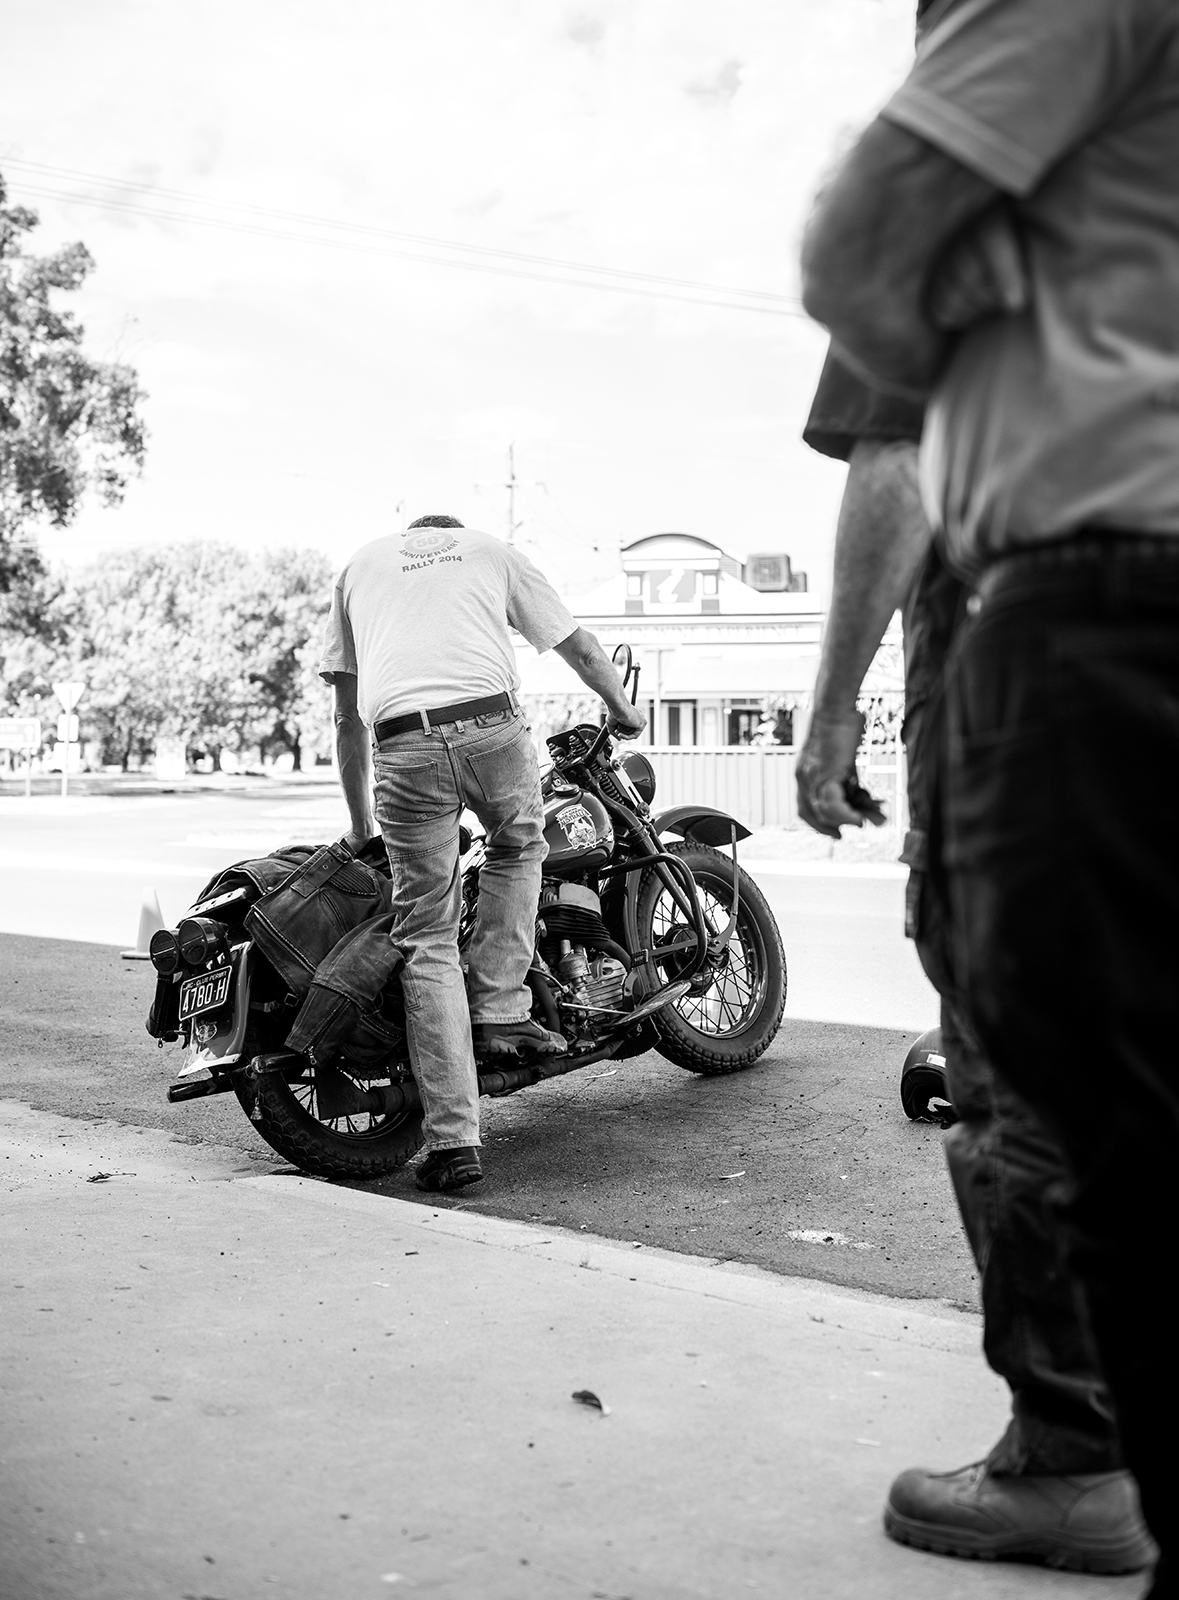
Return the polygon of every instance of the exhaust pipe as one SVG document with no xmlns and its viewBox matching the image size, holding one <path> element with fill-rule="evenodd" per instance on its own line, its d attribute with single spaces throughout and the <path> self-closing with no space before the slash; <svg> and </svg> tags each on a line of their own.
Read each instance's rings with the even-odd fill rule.
<svg viewBox="0 0 1179 1600">
<path fill-rule="evenodd" d="M 170 1103 L 182 1102 L 230 1091 L 233 1085 L 227 1078 L 221 1079 L 206 1078 L 194 1081 L 177 1083 L 170 1086 L 167 1092 L 167 1098 Z"/>
</svg>

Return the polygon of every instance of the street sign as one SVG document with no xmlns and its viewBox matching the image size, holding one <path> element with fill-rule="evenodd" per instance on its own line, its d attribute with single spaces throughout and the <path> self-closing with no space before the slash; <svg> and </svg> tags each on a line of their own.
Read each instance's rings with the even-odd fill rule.
<svg viewBox="0 0 1179 1600">
<path fill-rule="evenodd" d="M 68 777 L 71 753 L 77 753 L 77 718 L 70 715 L 86 687 L 85 682 L 71 680 L 52 683 L 53 690 L 67 716 L 58 720 L 58 737 L 61 756 L 61 793 L 63 800 L 68 795 Z"/>
<path fill-rule="evenodd" d="M 72 712 L 77 704 L 86 686 L 84 682 L 74 681 L 62 681 L 52 684 L 54 693 L 62 705 L 66 713 Z"/>
<path fill-rule="evenodd" d="M 31 751 L 39 749 L 42 742 L 41 724 L 38 718 L 0 717 L 0 749 L 21 750 Z"/>
</svg>

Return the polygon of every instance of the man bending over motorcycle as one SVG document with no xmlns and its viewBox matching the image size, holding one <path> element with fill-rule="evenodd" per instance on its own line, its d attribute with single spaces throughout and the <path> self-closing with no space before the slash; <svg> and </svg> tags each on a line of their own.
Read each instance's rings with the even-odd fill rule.
<svg viewBox="0 0 1179 1600">
<path fill-rule="evenodd" d="M 455 1190 L 482 1178 L 475 1054 L 561 1053 L 565 1040 L 530 1020 L 531 996 L 524 979 L 532 960 L 544 845 L 538 761 L 516 694 L 519 686 L 509 628 L 517 629 L 539 652 L 553 648 L 606 704 L 611 732 L 626 738 L 641 733 L 646 718 L 625 697 L 617 673 L 592 634 L 580 628 L 542 573 L 517 550 L 448 516 L 429 516 L 364 546 L 346 565 L 334 589 L 320 673 L 334 687 L 337 754 L 351 826 L 345 840 L 357 850 L 381 828 L 392 872 L 395 941 L 405 956 L 403 983 L 410 1061 L 423 1106 L 427 1155 L 416 1177 L 420 1189 Z M 457 951 L 461 902 L 459 817 L 465 806 L 477 816 L 487 835 L 476 926 L 470 944 L 466 987 Z"/>
</svg>

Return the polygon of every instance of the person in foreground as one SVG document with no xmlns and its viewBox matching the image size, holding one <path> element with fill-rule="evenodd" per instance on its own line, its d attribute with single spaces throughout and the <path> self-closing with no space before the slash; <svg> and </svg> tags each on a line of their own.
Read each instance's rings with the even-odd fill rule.
<svg viewBox="0 0 1179 1600">
<path fill-rule="evenodd" d="M 1072 1254 L 1147 1522 L 1161 1550 L 1150 1597 L 1176 1595 L 1179 1393 L 1167 1265 L 1179 1216 L 1179 1054 L 1179 840 L 1166 805 L 1179 783 L 1179 170 L 1179 8 L 1164 0 L 942 0 L 910 77 L 868 130 L 820 201 L 803 247 L 804 302 L 864 375 L 928 403 L 921 455 L 925 500 L 951 560 L 975 587 L 948 666 L 943 858 L 952 909 L 955 986 L 987 1057 L 1058 1133 L 1074 1179 L 1067 1210 Z M 1010 217 L 1026 274 L 1026 298 L 949 340 L 936 322 L 935 269 L 956 236 L 990 216 Z"/>
<path fill-rule="evenodd" d="M 968 593 L 940 560 L 917 488 L 917 447 L 924 416 L 920 403 L 872 389 L 829 354 L 803 436 L 816 450 L 850 463 L 836 537 L 834 575 L 810 726 L 796 763 L 800 816 L 819 832 L 838 838 L 841 826 L 863 823 L 844 793 L 864 726 L 855 702 L 865 673 L 896 609 L 902 608 L 906 669 L 905 724 L 910 820 L 903 858 L 910 867 L 905 926 L 941 999 L 942 1046 L 957 1123 L 946 1135 L 946 1156 L 963 1223 L 980 1273 L 986 1360 L 1011 1388 L 1012 1414 L 1008 1427 L 983 1461 L 955 1471 L 906 1470 L 893 1484 L 885 1512 L 885 1531 L 900 1542 L 948 1555 L 1031 1560 L 1079 1571 L 1110 1573 L 1140 1570 L 1154 1551 L 1139 1510 L 1075 1281 L 1065 1267 L 1062 1224 L 1048 1197 L 1068 1178 L 1060 1143 L 1038 1115 L 993 1070 L 970 1031 L 954 989 L 937 804 L 945 655 Z"/>
<path fill-rule="evenodd" d="M 606 703 L 611 730 L 626 738 L 641 732 L 646 719 L 625 699 L 617 673 L 592 634 L 580 628 L 542 574 L 518 551 L 447 516 L 430 516 L 364 546 L 346 565 L 334 589 L 320 672 L 333 685 L 339 773 L 351 823 L 346 841 L 357 850 L 381 828 L 392 872 L 395 941 L 405 954 L 403 984 L 411 1065 L 423 1103 L 426 1156 L 417 1173 L 418 1187 L 441 1192 L 460 1188 L 481 1179 L 476 1055 L 562 1052 L 564 1039 L 530 1021 L 531 996 L 525 982 L 533 952 L 544 840 L 537 755 L 515 696 L 519 686 L 509 628 L 516 628 L 539 652 L 553 648 Z M 486 861 L 481 872 L 478 920 L 470 942 L 466 985 L 457 949 L 460 917 L 459 818 L 467 806 L 486 829 Z"/>
</svg>

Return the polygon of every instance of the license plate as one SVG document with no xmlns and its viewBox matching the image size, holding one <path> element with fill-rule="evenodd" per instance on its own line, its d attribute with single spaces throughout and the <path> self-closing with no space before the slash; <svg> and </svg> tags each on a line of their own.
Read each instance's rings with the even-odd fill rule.
<svg viewBox="0 0 1179 1600">
<path fill-rule="evenodd" d="M 179 1010 L 179 1020 L 183 1021 L 223 1006 L 228 998 L 232 973 L 232 968 L 225 966 L 211 973 L 187 980 L 181 986 Z"/>
</svg>

